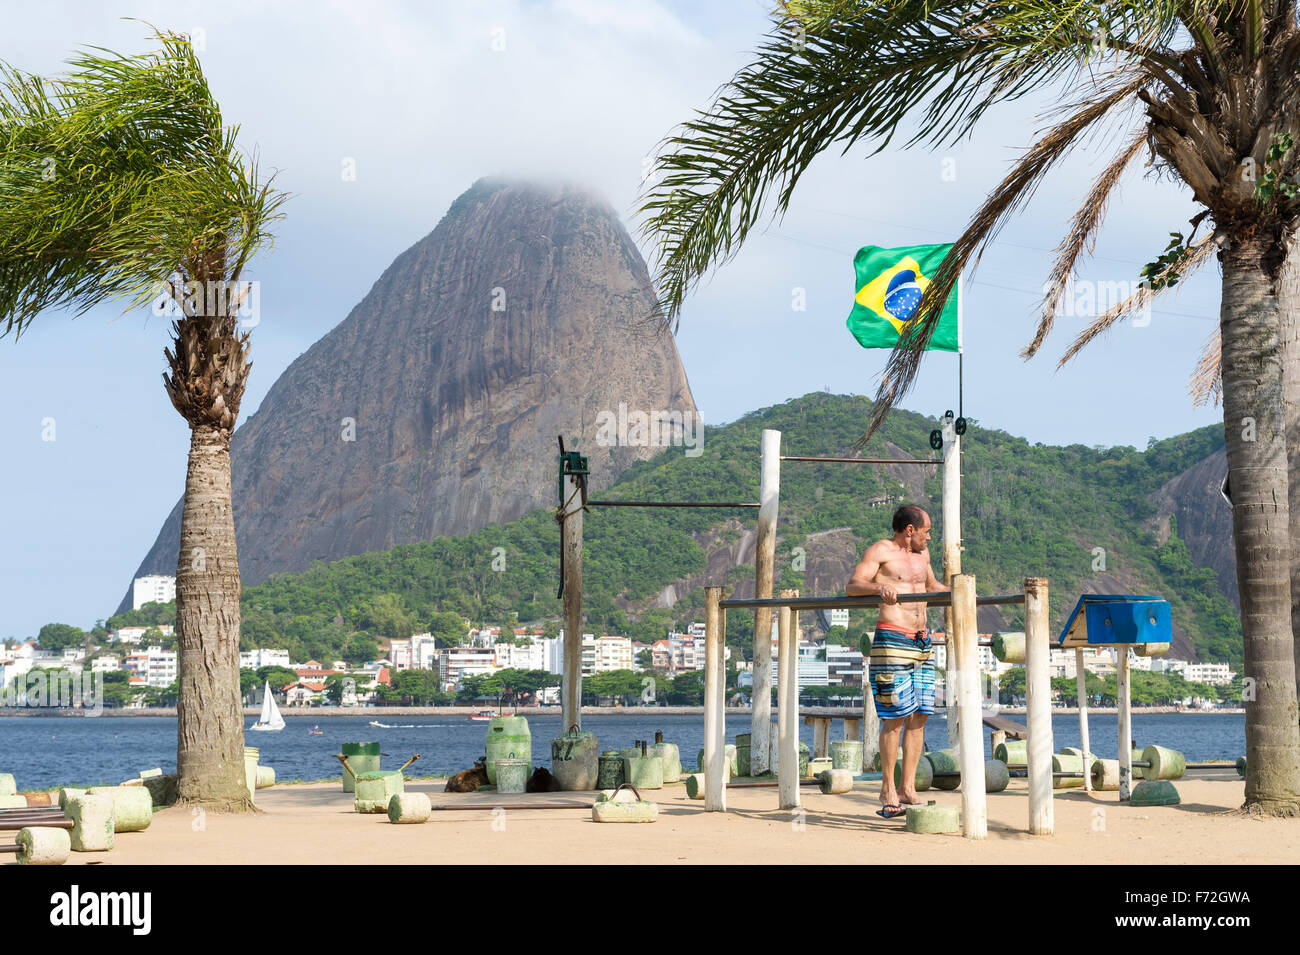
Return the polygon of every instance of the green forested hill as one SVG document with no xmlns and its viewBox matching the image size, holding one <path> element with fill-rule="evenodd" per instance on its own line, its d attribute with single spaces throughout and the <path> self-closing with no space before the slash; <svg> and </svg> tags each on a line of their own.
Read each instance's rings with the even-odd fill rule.
<svg viewBox="0 0 1300 955">
<path fill-rule="evenodd" d="M 1136 449 L 1042 446 L 972 422 L 965 440 L 963 490 L 964 570 L 976 573 L 981 593 L 1017 590 L 1025 576 L 1048 577 L 1054 625 L 1058 626 L 1081 592 L 1158 592 L 1171 600 L 1175 622 L 1200 658 L 1240 662 L 1242 634 L 1234 609 L 1218 587 L 1212 572 L 1195 567 L 1176 533 L 1161 545 L 1153 535 L 1152 491 L 1222 447 L 1222 428 L 1213 426 Z M 298 659 L 366 655 L 375 638 L 446 628 L 445 611 L 486 624 L 558 619 L 559 534 L 552 510 L 539 510 L 507 525 L 313 566 L 305 573 L 275 576 L 243 593 L 243 647 L 286 647 Z M 702 619 L 702 586 L 681 592 L 674 608 L 634 612 L 623 607 L 648 606 L 666 585 L 706 572 L 706 536 L 718 546 L 736 542 L 755 519 L 754 511 L 615 509 L 594 509 L 585 520 L 584 605 L 590 630 L 661 639 L 667 627 Z M 733 423 L 705 430 L 702 455 L 688 458 L 679 447 L 630 468 L 604 496 L 632 499 L 757 500 L 760 432 L 767 427 L 783 431 L 783 454 L 843 454 L 861 433 L 871 405 L 866 398 L 815 393 L 746 416 Z M 791 550 L 815 532 L 850 527 L 859 555 L 872 540 L 886 535 L 894 506 L 868 507 L 867 501 L 887 495 L 915 497 L 881 467 L 787 463 L 783 467 L 777 566 L 782 586 L 808 586 L 790 563 Z M 897 410 L 862 455 L 932 457 L 927 438 L 936 420 Z M 927 468 L 919 502 L 935 516 L 935 541 L 941 540 L 939 468 Z M 735 612 L 728 619 L 728 641 L 748 652 L 753 620 Z M 752 566 L 731 567 L 726 584 L 753 578 Z M 582 449 L 599 468 L 597 449 Z M 855 611 L 854 629 L 868 622 Z M 940 548 L 931 549 L 938 573 Z"/>
</svg>

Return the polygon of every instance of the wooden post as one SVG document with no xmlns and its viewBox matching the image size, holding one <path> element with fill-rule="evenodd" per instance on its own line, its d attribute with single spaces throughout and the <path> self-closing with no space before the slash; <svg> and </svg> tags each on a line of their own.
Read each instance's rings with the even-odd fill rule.
<svg viewBox="0 0 1300 955">
<path fill-rule="evenodd" d="M 955 432 L 954 419 L 945 417 L 942 427 L 944 455 L 942 469 L 943 473 L 942 498 L 944 581 L 951 588 L 954 576 L 961 573 L 961 527 L 960 514 L 961 438 Z M 944 678 L 948 747 L 958 748 L 960 737 L 954 680 L 956 673 L 950 645 L 945 651 L 945 674 Z M 950 640 L 954 627 L 953 606 L 945 607 L 945 630 Z"/>
<path fill-rule="evenodd" d="M 798 721 L 798 699 L 799 691 L 797 667 L 798 644 L 797 616 L 791 608 L 783 607 L 779 609 L 778 654 L 778 801 L 779 809 L 791 809 L 800 806 L 798 751 L 799 726 Z M 784 598 L 798 596 L 798 590 L 782 589 L 779 595 Z"/>
<path fill-rule="evenodd" d="M 870 684 L 869 665 L 869 656 L 864 655 L 862 662 L 863 719 L 861 729 L 861 735 L 863 747 L 863 772 L 871 772 L 874 768 L 874 761 L 879 752 L 880 725 Z"/>
<path fill-rule="evenodd" d="M 861 720 L 848 717 L 844 717 L 842 722 L 844 731 L 843 738 L 846 740 L 853 740 L 860 737 L 861 729 Z"/>
<path fill-rule="evenodd" d="M 563 645 L 562 706 L 562 725 L 564 733 L 574 726 L 581 727 L 582 660 L 582 604 L 583 512 L 576 494 L 568 501 L 562 524 L 562 544 L 564 560 L 563 592 L 563 607 L 565 626 Z M 579 478 L 570 478 L 575 489 Z"/>
<path fill-rule="evenodd" d="M 1116 655 L 1119 761 L 1119 801 L 1124 802 L 1130 800 L 1132 775 L 1132 741 L 1130 668 L 1129 649 L 1126 645 L 1115 646 Z"/>
<path fill-rule="evenodd" d="M 725 617 L 719 605 L 722 598 L 722 587 L 706 587 L 706 631 L 704 767 L 705 775 L 705 811 L 726 811 L 726 786 L 728 773 L 726 763 L 724 694 L 726 678 L 724 656 L 725 636 L 724 623 Z"/>
<path fill-rule="evenodd" d="M 769 598 L 773 596 L 776 534 L 779 502 L 781 431 L 764 429 L 761 438 L 760 500 L 755 554 L 756 598 Z M 751 740 L 751 775 L 758 776 L 770 770 L 772 659 L 770 637 L 772 618 L 772 608 L 756 608 L 754 629 Z"/>
<path fill-rule="evenodd" d="M 996 751 L 997 746 L 1005 743 L 1007 734 L 1004 730 L 992 730 L 990 736 L 990 752 Z"/>
<path fill-rule="evenodd" d="M 959 740 L 958 757 L 961 776 L 962 815 L 963 836 L 981 840 L 987 836 L 987 809 L 984 760 L 981 728 L 982 724 L 978 661 L 978 629 L 976 623 L 976 579 L 972 574 L 958 574 L 952 578 L 952 604 L 954 628 L 949 634 L 948 652 L 949 672 L 956 675 L 956 689 L 959 714 Z"/>
<path fill-rule="evenodd" d="M 1079 715 L 1081 746 L 1083 757 L 1084 787 L 1086 792 L 1092 790 L 1090 767 L 1092 762 L 1091 757 L 1087 707 L 1086 672 L 1084 664 L 1084 653 L 1083 648 L 1075 648 L 1077 696 L 1077 703 Z"/>
<path fill-rule="evenodd" d="M 828 756 L 828 749 L 830 726 L 833 718 L 816 716 L 806 716 L 804 720 L 804 725 L 813 725 L 813 737 L 812 758 L 822 758 Z"/>
<path fill-rule="evenodd" d="M 1054 831 L 1053 783 L 1052 757 L 1054 746 L 1051 718 L 1050 650 L 1048 592 L 1048 581 L 1044 578 L 1026 578 L 1025 583 L 1025 617 L 1027 760 L 1029 788 L 1029 832 L 1036 835 L 1051 835 Z"/>
</svg>

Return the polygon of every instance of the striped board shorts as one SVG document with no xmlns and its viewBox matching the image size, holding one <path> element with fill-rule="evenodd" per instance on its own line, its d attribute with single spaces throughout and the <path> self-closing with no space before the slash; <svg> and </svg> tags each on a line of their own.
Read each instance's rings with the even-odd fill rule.
<svg viewBox="0 0 1300 955">
<path fill-rule="evenodd" d="M 927 630 L 911 632 L 888 625 L 878 625 L 870 649 L 869 679 L 878 716 L 882 719 L 900 719 L 916 713 L 931 714 L 935 713 L 935 671 L 930 639 Z"/>
</svg>

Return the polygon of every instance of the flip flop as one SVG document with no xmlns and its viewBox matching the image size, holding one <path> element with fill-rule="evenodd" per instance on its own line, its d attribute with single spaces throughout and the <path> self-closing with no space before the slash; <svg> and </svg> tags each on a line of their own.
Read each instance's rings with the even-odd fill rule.
<svg viewBox="0 0 1300 955">
<path fill-rule="evenodd" d="M 876 811 L 876 814 L 886 819 L 892 819 L 904 814 L 905 811 L 900 804 L 894 803 L 884 805 L 881 809 Z"/>
</svg>

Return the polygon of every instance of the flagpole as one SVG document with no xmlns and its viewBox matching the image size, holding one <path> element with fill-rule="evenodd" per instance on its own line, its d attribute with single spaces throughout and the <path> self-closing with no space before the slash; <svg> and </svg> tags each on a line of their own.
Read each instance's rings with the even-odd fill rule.
<svg viewBox="0 0 1300 955">
<path fill-rule="evenodd" d="M 961 437 L 956 432 L 954 419 L 945 417 L 943 421 L 943 474 L 942 497 L 944 582 L 951 589 L 954 576 L 961 573 L 961 532 L 960 509 L 961 459 Z M 947 638 L 945 653 L 945 694 L 947 738 L 949 749 L 958 750 L 960 738 L 955 690 L 959 678 L 952 652 L 954 645 L 952 639 L 955 622 L 951 606 L 945 608 L 945 631 Z M 961 277 L 959 273 L 957 288 L 958 347 L 959 363 L 959 406 L 958 417 L 962 416 L 962 310 Z"/>
</svg>

